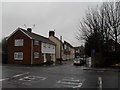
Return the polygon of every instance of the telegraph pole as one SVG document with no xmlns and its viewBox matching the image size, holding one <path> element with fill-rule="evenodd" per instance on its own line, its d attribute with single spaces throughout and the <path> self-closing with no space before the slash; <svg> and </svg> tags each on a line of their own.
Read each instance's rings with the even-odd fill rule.
<svg viewBox="0 0 120 90">
<path fill-rule="evenodd" d="M 62 64 L 62 36 L 60 36 L 60 64 Z"/>
</svg>

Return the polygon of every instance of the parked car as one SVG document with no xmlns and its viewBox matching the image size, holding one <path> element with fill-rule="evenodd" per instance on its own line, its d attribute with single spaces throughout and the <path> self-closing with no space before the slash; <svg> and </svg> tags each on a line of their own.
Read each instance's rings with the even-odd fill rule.
<svg viewBox="0 0 120 90">
<path fill-rule="evenodd" d="M 77 65 L 80 66 L 84 65 L 84 61 L 83 60 L 79 58 L 80 59 L 76 59 L 73 61 L 73 65 Z"/>
</svg>

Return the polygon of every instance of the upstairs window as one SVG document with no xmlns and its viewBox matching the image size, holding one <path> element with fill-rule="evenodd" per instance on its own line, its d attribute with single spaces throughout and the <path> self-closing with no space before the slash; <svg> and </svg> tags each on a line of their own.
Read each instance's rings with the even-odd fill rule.
<svg viewBox="0 0 120 90">
<path fill-rule="evenodd" d="M 14 60 L 23 60 L 23 52 L 14 52 Z"/>
<path fill-rule="evenodd" d="M 23 46 L 23 39 L 15 39 L 15 44 L 14 42 L 15 46 Z"/>
<path fill-rule="evenodd" d="M 39 41 L 35 40 L 34 41 L 34 45 L 39 45 Z"/>
</svg>

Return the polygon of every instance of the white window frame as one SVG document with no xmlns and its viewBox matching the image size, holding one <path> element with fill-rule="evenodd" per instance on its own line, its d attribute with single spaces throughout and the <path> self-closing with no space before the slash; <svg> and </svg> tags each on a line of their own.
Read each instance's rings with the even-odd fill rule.
<svg viewBox="0 0 120 90">
<path fill-rule="evenodd" d="M 14 46 L 23 46 L 24 40 L 22 39 L 15 39 L 14 42 Z"/>
<path fill-rule="evenodd" d="M 39 45 L 39 41 L 38 40 L 34 40 L 34 45 Z"/>
<path fill-rule="evenodd" d="M 23 60 L 23 52 L 14 52 L 14 60 Z M 22 57 L 18 57 L 21 56 L 18 54 L 21 54 Z"/>
<path fill-rule="evenodd" d="M 34 52 L 34 58 L 39 58 L 39 52 Z M 36 55 L 37 53 L 37 57 Z"/>
</svg>

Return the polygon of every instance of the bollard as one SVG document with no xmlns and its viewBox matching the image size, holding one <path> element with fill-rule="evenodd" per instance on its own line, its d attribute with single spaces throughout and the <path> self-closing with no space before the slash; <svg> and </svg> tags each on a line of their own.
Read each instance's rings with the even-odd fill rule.
<svg viewBox="0 0 120 90">
<path fill-rule="evenodd" d="M 98 89 L 101 90 L 102 90 L 102 77 L 98 77 Z"/>
</svg>

